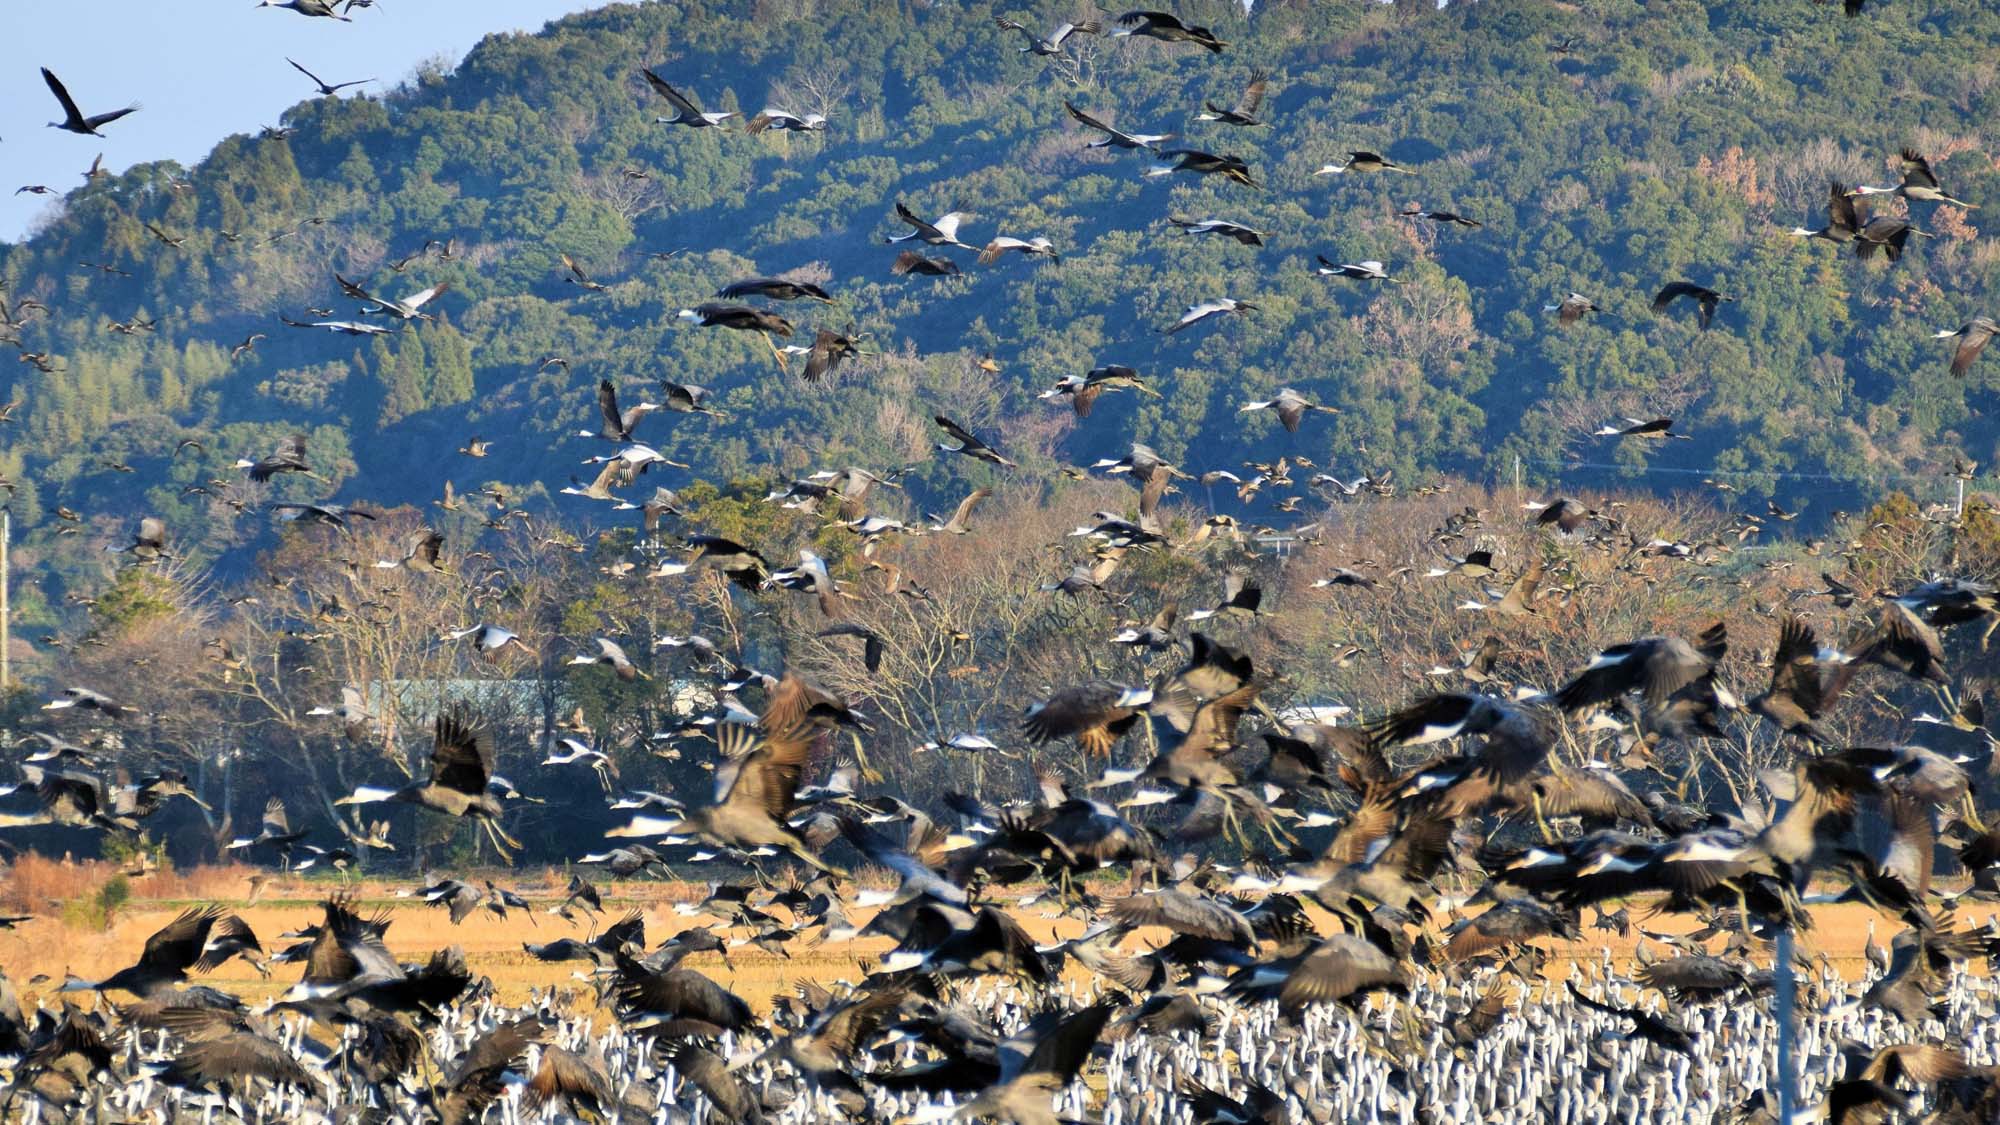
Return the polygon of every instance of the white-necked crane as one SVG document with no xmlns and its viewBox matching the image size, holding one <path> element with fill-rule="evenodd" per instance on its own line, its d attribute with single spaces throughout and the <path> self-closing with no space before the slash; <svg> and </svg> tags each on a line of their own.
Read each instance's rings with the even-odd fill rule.
<svg viewBox="0 0 2000 1125">
<path fill-rule="evenodd" d="M 1324 165 L 1314 171 L 1314 176 L 1347 173 L 1395 172 L 1405 174 L 1415 174 L 1412 170 L 1404 167 L 1385 157 L 1368 150 L 1349 151 L 1349 159 L 1345 163 Z"/>
<path fill-rule="evenodd" d="M 1214 219 L 1191 220 L 1169 215 L 1168 222 L 1188 235 L 1212 234 L 1227 238 L 1246 246 L 1259 247 L 1264 245 L 1262 232 L 1243 224 L 1228 220 Z"/>
<path fill-rule="evenodd" d="M 1542 306 L 1542 312 L 1556 312 L 1559 323 L 1565 325 L 1573 324 L 1580 320 L 1585 314 L 1604 311 L 1590 298 L 1577 292 L 1571 292 L 1556 304 Z"/>
<path fill-rule="evenodd" d="M 1672 432 L 1673 418 L 1642 419 L 1627 417 L 1622 420 L 1625 425 L 1606 424 L 1594 432 L 1594 436 L 1612 436 L 1654 439 L 1672 438 L 1692 441 L 1689 435 Z"/>
<path fill-rule="evenodd" d="M 338 83 L 328 83 L 294 60 L 287 57 L 286 61 L 295 69 L 312 81 L 320 95 L 329 97 L 334 96 L 342 89 L 374 82 L 376 79 L 357 80 Z"/>
<path fill-rule="evenodd" d="M 1072 35 L 1083 34 L 1095 35 L 1101 33 L 1102 25 L 1098 21 L 1065 22 L 1056 26 L 1045 39 L 1024 25 L 1006 17 L 996 17 L 995 22 L 1000 29 L 1020 32 L 1028 44 L 1018 49 L 1022 53 L 1031 53 L 1042 56 L 1053 56 L 1061 54 L 1064 42 Z"/>
<path fill-rule="evenodd" d="M 1472 229 L 1478 229 L 1484 226 L 1481 222 L 1451 211 L 1437 210 L 1430 210 L 1415 207 L 1398 213 L 1401 217 L 1427 220 L 1446 225 L 1457 225 Z"/>
<path fill-rule="evenodd" d="M 1124 365 L 1111 364 L 1094 368 L 1082 376 L 1068 375 L 1037 397 L 1047 402 L 1068 398 L 1076 417 L 1088 417 L 1097 398 L 1107 390 L 1130 388 L 1155 397 L 1161 397 L 1160 392 L 1149 386 L 1135 369 Z"/>
<path fill-rule="evenodd" d="M 336 11 L 337 0 L 260 0 L 256 7 L 272 7 L 291 10 L 303 16 L 315 18 L 328 18 L 351 23 L 351 18 Z"/>
<path fill-rule="evenodd" d="M 738 586 L 751 591 L 759 590 L 769 575 L 771 568 L 767 560 L 754 548 L 724 537 L 697 534 L 687 536 L 685 544 L 695 552 L 686 562 L 686 567 L 706 566 L 717 570 Z"/>
<path fill-rule="evenodd" d="M 723 724 L 715 735 L 725 760 L 715 771 L 715 802 L 691 811 L 672 823 L 642 816 L 624 828 L 607 831 L 607 836 L 672 834 L 692 836 L 729 847 L 745 849 L 774 847 L 827 874 L 843 874 L 820 859 L 788 822 L 796 803 L 796 795 L 818 728 L 818 715 L 832 702 L 797 678 L 788 675 L 772 692 L 755 731 L 739 724 Z"/>
<path fill-rule="evenodd" d="M 1017 251 L 1025 257 L 1043 256 L 1059 264 L 1061 259 L 1050 240 L 1044 236 L 1023 239 L 1003 235 L 994 237 L 980 252 L 977 259 L 981 265 L 991 264 L 1010 251 Z"/>
<path fill-rule="evenodd" d="M 991 495 L 991 489 L 979 488 L 967 495 L 958 505 L 949 519 L 940 521 L 936 515 L 928 515 L 933 524 L 929 530 L 933 532 L 962 535 L 970 531 L 970 514 L 974 507 L 981 501 Z"/>
<path fill-rule="evenodd" d="M 1708 330 L 1719 303 L 1735 301 L 1734 297 L 1724 295 L 1714 290 L 1687 281 L 1675 281 L 1664 286 L 1654 297 L 1651 304 L 1652 311 L 1657 314 L 1665 311 L 1678 299 L 1687 298 L 1698 306 L 1698 325 L 1702 331 Z"/>
<path fill-rule="evenodd" d="M 1283 427 L 1287 432 L 1296 433 L 1305 414 L 1309 412 L 1339 413 L 1337 408 L 1315 404 L 1290 387 L 1285 387 L 1271 400 L 1251 402 L 1238 409 L 1240 414 L 1269 409 L 1276 413 Z"/>
<path fill-rule="evenodd" d="M 704 112 L 689 98 L 650 70 L 642 68 L 641 72 L 654 92 L 667 101 L 675 110 L 674 117 L 656 117 L 655 122 L 660 124 L 681 125 L 698 128 L 717 127 L 730 118 L 738 116 L 735 111 L 719 112 Z"/>
<path fill-rule="evenodd" d="M 233 467 L 245 470 L 252 481 L 263 483 L 280 474 L 297 473 L 316 480 L 325 480 L 313 472 L 308 461 L 308 437 L 303 433 L 293 433 L 282 438 L 273 454 L 259 459 L 240 458 Z"/>
<path fill-rule="evenodd" d="M 1187 614 L 1186 621 L 1191 622 L 1220 617 L 1251 617 L 1268 615 L 1261 607 L 1262 588 L 1250 582 L 1247 574 L 1233 569 L 1224 575 L 1224 599 L 1213 607 L 1195 610 Z"/>
<path fill-rule="evenodd" d="M 721 327 L 787 337 L 793 334 L 793 325 L 786 319 L 774 313 L 743 305 L 711 302 L 679 310 L 678 317 L 704 327 Z"/>
<path fill-rule="evenodd" d="M 1817 229 L 1798 227 L 1790 231 L 1795 236 L 1821 239 L 1838 244 L 1850 242 L 1856 237 L 1864 224 L 1865 208 L 1857 203 L 1846 187 L 1837 181 L 1830 181 L 1829 186 L 1828 219 L 1825 225 Z"/>
<path fill-rule="evenodd" d="M 1318 266 L 1316 272 L 1323 276 L 1336 276 L 1354 280 L 1400 282 L 1397 278 L 1387 275 L 1383 263 L 1376 260 L 1367 260 L 1356 263 L 1335 263 L 1321 255 L 1316 255 Z"/>
<path fill-rule="evenodd" d="M 1228 44 L 1215 36 L 1209 28 L 1185 24 L 1172 14 L 1156 11 L 1137 10 L 1121 14 L 1117 20 L 1118 27 L 1110 33 L 1111 37 L 1144 37 L 1170 43 L 1193 43 L 1213 53 L 1221 53 Z"/>
<path fill-rule="evenodd" d="M 854 330 L 850 327 L 845 334 L 825 328 L 816 329 L 814 341 L 810 346 L 788 345 L 780 351 L 784 354 L 804 354 L 807 358 L 799 378 L 808 383 L 816 383 L 828 374 L 844 359 L 860 355 Z"/>
<path fill-rule="evenodd" d="M 1002 467 L 1016 467 L 1015 463 L 1001 455 L 991 447 L 948 417 L 939 414 L 934 416 L 934 422 L 956 441 L 956 445 L 941 442 L 936 444 L 939 450 L 950 453 L 957 453 Z"/>
<path fill-rule="evenodd" d="M 268 845 L 274 848 L 288 866 L 294 845 L 305 839 L 308 833 L 304 831 L 294 831 L 290 828 L 284 801 L 274 794 L 267 801 L 262 817 L 260 831 L 256 837 L 235 838 L 228 843 L 224 850 L 242 850 Z"/>
<path fill-rule="evenodd" d="M 129 713 L 137 713 L 138 708 L 117 703 L 103 694 L 88 688 L 72 686 L 60 689 L 55 698 L 43 706 L 42 710 L 76 710 L 91 711 L 114 718 Z M 142 524 L 140 535 L 144 537 L 148 535 L 147 523 L 158 524 L 157 518 L 148 517 Z M 154 529 L 153 539 L 156 544 L 164 544 L 164 530 Z"/>
<path fill-rule="evenodd" d="M 211 930 L 225 915 L 224 908 L 216 904 L 188 908 L 172 922 L 149 937 L 137 963 L 96 982 L 74 980 L 64 983 L 61 992 L 122 990 L 141 997 L 151 997 L 173 991 L 172 986 L 186 979 L 189 968 L 206 972 L 220 965 L 204 959 L 204 950 Z"/>
<path fill-rule="evenodd" d="M 615 387 L 609 379 L 601 379 L 597 394 L 597 402 L 600 410 L 601 424 L 597 431 L 581 430 L 577 436 L 598 438 L 621 443 L 632 443 L 635 429 L 645 415 L 662 408 L 660 404 L 641 402 L 621 412 Z"/>
<path fill-rule="evenodd" d="M 827 126 L 826 117 L 817 113 L 798 114 L 778 108 L 766 107 L 746 122 L 746 133 L 754 135 L 769 131 L 809 133 L 824 131 Z"/>
<path fill-rule="evenodd" d="M 422 307 L 449 289 L 450 283 L 442 282 L 399 299 L 382 298 L 363 291 L 358 295 L 362 299 L 374 302 L 373 307 L 365 307 L 359 311 L 363 315 L 391 315 L 405 321 L 411 320 L 434 321 L 433 315 L 421 311 Z"/>
<path fill-rule="evenodd" d="M 324 320 L 311 322 L 299 322 L 280 314 L 278 319 L 289 327 L 327 330 L 339 334 L 354 336 L 362 336 L 386 334 L 394 330 L 389 327 L 353 321 Z"/>
<path fill-rule="evenodd" d="M 624 463 L 614 458 L 603 462 L 600 472 L 591 483 L 585 484 L 577 477 L 571 476 L 571 484 L 559 490 L 559 494 L 580 496 L 589 499 L 607 502 L 615 501 L 618 497 L 610 490 L 615 486 L 621 487 L 632 482 L 632 478 Z"/>
<path fill-rule="evenodd" d="M 561 750 L 551 747 L 541 765 L 585 764 L 595 768 L 600 768 L 609 764 L 610 759 L 604 752 L 597 750 L 574 738 L 564 737 L 554 740 Z"/>
<path fill-rule="evenodd" d="M 517 647 L 531 656 L 537 655 L 536 650 L 527 645 L 516 633 L 501 626 L 482 623 L 446 633 L 445 640 L 458 640 L 470 638 L 475 649 L 481 656 L 494 657 L 509 646 Z"/>
<path fill-rule="evenodd" d="M 1175 149 L 1160 152 L 1162 159 L 1142 174 L 1148 177 L 1162 177 L 1177 171 L 1186 171 L 1201 175 L 1221 175 L 1227 179 L 1254 188 L 1262 187 L 1253 177 L 1247 164 L 1235 155 L 1220 156 L 1194 149 Z"/>
<path fill-rule="evenodd" d="M 697 413 L 720 417 L 720 413 L 705 405 L 710 394 L 707 389 L 698 385 L 678 383 L 662 379 L 664 394 L 663 408 L 674 412 Z"/>
<path fill-rule="evenodd" d="M 1086 127 L 1104 134 L 1102 138 L 1087 143 L 1086 148 L 1118 147 L 1124 149 L 1156 149 L 1159 144 L 1177 137 L 1177 133 L 1155 134 L 1129 133 L 1106 124 L 1075 106 L 1072 102 L 1065 100 L 1062 105 L 1072 118 Z"/>
<path fill-rule="evenodd" d="M 622 647 L 608 638 L 597 637 L 594 642 L 598 651 L 594 653 L 577 654 L 567 662 L 571 665 L 602 665 L 610 667 L 621 681 L 631 682 L 641 679 L 651 679 L 650 675 L 632 663 Z"/>
<path fill-rule="evenodd" d="M 434 728 L 430 777 L 393 790 L 366 786 L 357 787 L 354 792 L 333 802 L 338 806 L 383 802 L 415 804 L 449 816 L 472 819 L 480 824 L 503 858 L 520 845 L 497 826 L 502 810 L 499 800 L 488 792 L 488 781 L 495 772 L 494 746 L 490 734 L 467 706 L 458 705 L 439 713 Z"/>
<path fill-rule="evenodd" d="M 1890 216 L 1877 216 L 1870 219 L 1854 236 L 1856 257 L 1865 260 L 1872 258 L 1878 249 L 1886 253 L 1888 260 L 1893 263 L 1899 259 L 1910 237 L 1932 237 L 1931 233 L 1916 229 L 1906 218 Z"/>
<path fill-rule="evenodd" d="M 596 455 L 586 459 L 583 463 L 600 465 L 611 463 L 620 465 L 627 481 L 652 465 L 659 464 L 686 470 L 689 465 L 671 460 L 650 446 L 635 442 L 623 446 L 617 453 L 608 455 Z"/>
<path fill-rule="evenodd" d="M 278 520 L 288 523 L 307 525 L 320 524 L 344 529 L 350 526 L 349 521 L 356 518 L 374 521 L 377 517 L 376 513 L 363 508 L 329 502 L 318 503 L 302 502 L 275 502 L 267 505 L 267 509 L 278 514 Z"/>
<path fill-rule="evenodd" d="M 906 250 L 901 252 L 892 264 L 891 272 L 894 277 L 912 274 L 923 276 L 944 277 L 957 276 L 962 272 L 955 262 L 943 257 L 929 257 L 913 250 Z"/>
<path fill-rule="evenodd" d="M 1944 203 L 1970 208 L 1976 206 L 1955 198 L 1944 191 L 1928 160 L 1914 149 L 1906 147 L 1899 152 L 1903 176 L 1902 181 L 1894 187 L 1875 187 L 1859 185 L 1851 189 L 1848 194 L 1858 196 L 1881 195 L 1902 195 L 1905 199 Z"/>
<path fill-rule="evenodd" d="M 443 535 L 431 528 L 423 527 L 411 532 L 406 539 L 403 554 L 397 559 L 378 560 L 372 565 L 378 569 L 403 569 L 420 573 L 445 573 L 446 569 L 441 560 L 441 553 L 444 541 Z"/>
<path fill-rule="evenodd" d="M 49 126 L 81 135 L 103 136 L 98 129 L 141 108 L 136 104 L 106 113 L 86 116 L 82 113 L 61 81 L 45 66 L 41 72 L 47 86 L 59 102 L 64 114 L 64 121 L 50 122 Z"/>
<path fill-rule="evenodd" d="M 788 337 L 795 331 L 791 322 L 775 313 L 745 305 L 711 302 L 679 310 L 677 317 L 703 327 L 720 327 L 755 333 L 766 343 L 781 370 L 788 370 L 788 364 L 773 340 L 773 336 Z"/>
<path fill-rule="evenodd" d="M 1174 324 L 1162 330 L 1164 334 L 1175 334 L 1201 321 L 1224 314 L 1243 315 L 1258 308 L 1257 304 L 1228 297 L 1218 297 L 1190 306 Z"/>
<path fill-rule="evenodd" d="M 830 304 L 834 299 L 820 286 L 809 282 L 769 277 L 754 277 L 729 284 L 717 292 L 716 296 L 730 300 L 740 300 L 755 295 L 778 301 L 790 301 L 806 298 Z"/>
<path fill-rule="evenodd" d="M 188 243 L 188 236 L 184 234 L 168 234 L 167 230 L 162 230 L 150 222 L 146 222 L 146 234 L 152 234 L 153 241 L 172 250 L 179 250 Z"/>
<path fill-rule="evenodd" d="M 2000 332 L 2000 323 L 1989 317 L 1977 316 L 1956 330 L 1934 332 L 1934 339 L 1959 339 L 1950 363 L 1950 371 L 1953 376 L 1964 376 L 1993 337 Z"/>
<path fill-rule="evenodd" d="M 1242 95 L 1231 108 L 1225 109 L 1210 101 L 1203 101 L 1203 111 L 1194 117 L 1199 121 L 1212 121 L 1239 127 L 1251 127 L 1266 124 L 1255 117 L 1264 99 L 1268 82 L 1268 74 L 1260 68 L 1252 70 L 1250 79 Z"/>
<path fill-rule="evenodd" d="M 925 222 L 899 200 L 895 204 L 895 217 L 914 228 L 910 232 L 900 235 L 887 237 L 886 242 L 892 244 L 910 241 L 919 241 L 932 245 L 944 246 L 948 245 L 970 250 L 976 249 L 958 238 L 958 228 L 964 217 L 962 213 L 954 211 L 941 216 L 934 222 Z"/>
<path fill-rule="evenodd" d="M 560 259 L 565 271 L 564 281 L 590 292 L 604 292 L 609 290 L 608 285 L 595 281 L 583 267 L 567 253 L 560 253 Z"/>
</svg>

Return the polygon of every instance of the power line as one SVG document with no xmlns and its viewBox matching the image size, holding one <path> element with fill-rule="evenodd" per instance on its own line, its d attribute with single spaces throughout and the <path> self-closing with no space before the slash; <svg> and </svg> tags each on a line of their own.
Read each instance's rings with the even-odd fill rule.
<svg viewBox="0 0 2000 1125">
<path fill-rule="evenodd" d="M 1574 460 L 1544 460 L 1528 458 L 1521 460 L 1523 464 L 1571 470 L 1582 469 L 1609 470 L 1623 473 L 1771 479 L 1848 483 L 1858 485 L 1903 482 L 1936 484 L 1947 480 L 1962 479 L 1948 473 L 1935 476 L 1895 473 L 1867 476 L 1824 473 L 1809 473 L 1774 470 L 1728 470 L 1717 468 L 1683 468 L 1647 465 L 1642 466 Z M 1970 478 L 1976 483 L 1981 479 L 2000 483 L 2000 478 Z"/>
</svg>

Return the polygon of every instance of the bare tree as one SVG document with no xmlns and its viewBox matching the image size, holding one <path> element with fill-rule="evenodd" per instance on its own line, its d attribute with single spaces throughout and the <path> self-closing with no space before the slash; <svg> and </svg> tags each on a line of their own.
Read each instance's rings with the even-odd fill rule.
<svg viewBox="0 0 2000 1125">
<path fill-rule="evenodd" d="M 664 206 L 664 197 L 650 178 L 636 178 L 620 172 L 599 174 L 579 174 L 576 181 L 579 193 L 610 208 L 628 221 Z"/>
<path fill-rule="evenodd" d="M 772 94 L 774 104 L 801 114 L 817 114 L 831 122 L 837 119 L 853 91 L 846 63 L 838 59 L 815 65 L 796 64 L 789 68 L 774 86 Z"/>
</svg>

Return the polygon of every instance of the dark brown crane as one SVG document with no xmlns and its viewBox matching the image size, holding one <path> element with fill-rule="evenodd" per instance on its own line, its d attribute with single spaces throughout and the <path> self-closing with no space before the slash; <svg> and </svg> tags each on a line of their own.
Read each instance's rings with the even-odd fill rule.
<svg viewBox="0 0 2000 1125">
<path fill-rule="evenodd" d="M 383 802 L 411 803 L 448 816 L 473 819 L 482 826 L 502 854 L 520 845 L 497 826 L 497 821 L 503 811 L 499 800 L 488 791 L 488 783 L 495 771 L 495 753 L 491 733 L 468 706 L 455 705 L 438 714 L 434 726 L 430 777 L 395 789 L 363 786 L 334 802 L 338 806 Z"/>
</svg>

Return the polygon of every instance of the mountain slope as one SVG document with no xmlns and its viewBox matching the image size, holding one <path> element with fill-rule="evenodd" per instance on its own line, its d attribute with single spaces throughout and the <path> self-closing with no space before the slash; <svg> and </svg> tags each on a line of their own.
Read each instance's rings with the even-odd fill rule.
<svg viewBox="0 0 2000 1125">
<path fill-rule="evenodd" d="M 288 139 L 229 138 L 198 167 L 146 166 L 72 193 L 58 218 L 0 255 L 7 301 L 40 300 L 18 334 L 56 370 L 11 365 L 5 397 L 21 401 L 0 469 L 17 487 L 14 511 L 55 572 L 98 565 L 95 546 L 147 510 L 219 550 L 256 543 L 262 524 L 187 486 L 240 477 L 228 465 L 305 430 L 326 483 L 282 477 L 273 494 L 412 503 L 497 480 L 533 501 L 583 470 L 597 379 L 612 378 L 627 403 L 658 396 L 659 377 L 711 387 L 726 418 L 655 415 L 639 434 L 710 480 L 841 465 L 917 463 L 912 490 L 936 509 L 958 493 L 964 464 L 929 457 L 937 410 L 990 435 L 1036 474 L 1147 442 L 1195 468 L 1300 452 L 1339 473 L 1492 475 L 1520 453 L 1535 476 L 1563 457 L 1668 468 L 1939 479 L 1955 454 L 1992 461 L 1995 374 L 1947 375 L 1947 347 L 1927 337 L 1985 309 L 1997 258 L 1975 228 L 1984 212 L 1915 204 L 1923 239 L 1892 269 L 1787 233 L 1822 223 L 1827 178 L 1890 184 L 1898 145 L 1921 147 L 1959 197 L 1995 201 L 2000 177 L 1970 123 L 1994 116 L 2000 15 L 1973 0 L 1891 5 L 1856 21 L 1809 3 L 1456 4 L 1437 12 L 1364 4 L 1187 5 L 1231 45 L 1220 57 L 1187 46 L 1081 37 L 1058 65 L 1020 54 L 992 16 L 1044 17 L 1003 5 L 832 2 L 617 6 L 479 45 L 458 67 L 378 99 L 310 100 L 287 114 Z M 801 327 L 858 328 L 871 352 L 818 388 L 781 376 L 754 336 L 688 326 L 674 315 L 742 276 L 790 271 L 827 283 L 839 305 L 783 308 Z M 1059 266 L 1009 256 L 950 280 L 889 276 L 897 199 L 924 216 L 963 209 L 967 241 L 1047 235 L 1064 255 Z M 1246 159 L 1263 189 L 1180 175 L 1148 178 L 1143 157 L 1086 150 L 1064 98 L 1106 119 Z M 334 272 L 393 296 L 447 282 L 435 324 L 361 342 L 280 325 L 317 305 L 349 318 Z M 650 66 L 711 109 L 824 111 L 830 131 L 811 136 L 663 126 L 639 68 Z M 1083 423 L 1030 396 L 1057 378 L 1110 362 L 1138 367 L 1165 396 L 1111 393 Z M 1283 385 L 1340 409 L 1292 435 L 1236 408 Z M 1683 277 L 1734 295 L 1705 334 L 1684 307 L 1655 318 L 1645 304 L 1661 283 Z M 1190 120 L 1203 100 L 1233 104 L 1256 66 L 1272 74 L 1263 127 L 1233 128 Z M 1673 415 L 1695 441 L 1610 445 L 1581 435 L 1622 415 Z M 1268 233 L 1264 248 L 1178 234 L 1166 216 L 1234 218 Z M 1256 301 L 1255 314 L 1164 336 L 1185 306 L 1222 294 Z M 1312 257 L 1382 260 L 1401 284 L 1370 285 L 1314 276 Z M 1353 148 L 1385 152 L 1417 175 L 1312 175 Z M 1607 311 L 1564 331 L 1540 308 L 1575 288 Z M 1410 203 L 1478 217 L 1477 231 L 1399 218 Z M 98 535 L 54 540 L 55 506 L 78 510 Z M 561 279 L 564 253 L 610 289 L 590 293 Z M 1809 485 L 1745 476 L 1740 488 L 1792 498 Z M 448 454 L 475 433 L 494 443 L 483 462 Z M 137 317 L 159 326 L 127 337 L 105 328 Z M 268 336 L 235 362 L 229 349 L 256 331 Z"/>
</svg>

